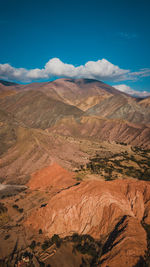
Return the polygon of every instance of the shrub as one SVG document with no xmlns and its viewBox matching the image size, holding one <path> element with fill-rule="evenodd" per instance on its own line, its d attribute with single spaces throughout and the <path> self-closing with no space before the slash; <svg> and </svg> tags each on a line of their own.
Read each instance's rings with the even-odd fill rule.
<svg viewBox="0 0 150 267">
<path fill-rule="evenodd" d="M 14 204 L 12 207 L 15 209 L 18 209 L 19 208 L 18 205 Z"/>
<path fill-rule="evenodd" d="M 45 267 L 45 263 L 43 262 L 39 262 L 40 267 Z"/>
<path fill-rule="evenodd" d="M 3 203 L 0 203 L 0 214 L 5 213 L 3 212 L 7 212 L 7 208 L 5 207 Z"/>
<path fill-rule="evenodd" d="M 15 204 L 12 206 L 12 207 L 18 211 L 18 212 L 23 213 L 23 208 L 19 208 L 19 206 Z"/>
<path fill-rule="evenodd" d="M 21 213 L 23 213 L 23 208 L 20 208 L 17 210 Z"/>
<path fill-rule="evenodd" d="M 4 239 L 5 240 L 6 240 L 11 236 L 9 234 L 5 236 Z"/>
<path fill-rule="evenodd" d="M 90 255 L 94 257 L 97 255 L 96 249 L 94 245 L 95 244 L 90 244 L 87 242 L 85 242 L 84 245 L 78 244 L 76 247 L 76 249 L 82 253 L 82 254 L 86 254 Z"/>
<path fill-rule="evenodd" d="M 54 234 L 51 239 L 53 244 L 54 242 L 58 248 L 61 246 L 61 240 L 59 236 L 60 235 Z"/>
<path fill-rule="evenodd" d="M 30 245 L 29 247 L 33 250 L 36 246 L 36 242 L 37 241 L 33 240 Z"/>
<path fill-rule="evenodd" d="M 78 233 L 74 233 L 72 236 L 72 242 L 81 242 L 81 238 L 79 234 L 78 236 Z"/>
<path fill-rule="evenodd" d="M 39 228 L 39 234 L 42 234 L 43 233 L 41 228 L 40 230 Z"/>
<path fill-rule="evenodd" d="M 43 250 L 45 250 L 51 246 L 53 244 L 51 240 L 50 239 L 46 239 L 48 240 L 45 240 L 41 247 L 42 247 Z"/>
<path fill-rule="evenodd" d="M 81 236 L 81 239 L 86 241 L 93 242 L 95 241 L 93 237 L 87 234 L 85 234 Z"/>
</svg>

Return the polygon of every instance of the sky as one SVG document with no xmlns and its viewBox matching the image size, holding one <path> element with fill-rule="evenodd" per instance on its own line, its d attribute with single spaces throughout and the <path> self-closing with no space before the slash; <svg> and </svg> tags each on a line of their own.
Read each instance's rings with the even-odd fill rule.
<svg viewBox="0 0 150 267">
<path fill-rule="evenodd" d="M 45 0 L 0 0 L 0 79 L 25 83 L 40 81 L 46 81 L 64 77 L 71 78 L 87 78 L 101 80 L 113 86 L 122 91 L 143 96 L 150 95 L 150 4 L 150 0 Z"/>
</svg>

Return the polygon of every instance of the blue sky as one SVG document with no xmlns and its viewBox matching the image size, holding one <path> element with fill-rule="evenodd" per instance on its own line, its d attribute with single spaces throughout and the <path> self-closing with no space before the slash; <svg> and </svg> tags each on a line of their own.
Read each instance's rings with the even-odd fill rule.
<svg viewBox="0 0 150 267">
<path fill-rule="evenodd" d="M 15 80 L 21 82 L 28 82 L 36 80 L 50 80 L 54 77 L 78 77 L 81 72 L 81 77 L 85 77 L 101 79 L 110 84 L 115 85 L 123 84 L 135 90 L 146 91 L 150 92 L 150 21 L 149 17 L 150 9 L 150 1 L 148 0 L 83 0 L 20 0 L 0 0 L 0 34 L 1 38 L 0 43 L 0 78 L 4 78 L 8 80 Z M 96 62 L 91 64 L 85 65 L 88 62 Z M 44 67 L 48 62 L 48 68 Z M 28 75 L 27 71 L 32 70 Z M 76 69 L 79 65 L 81 69 Z M 64 62 L 71 65 L 65 65 Z M 55 72 L 52 70 L 58 68 Z"/>
</svg>

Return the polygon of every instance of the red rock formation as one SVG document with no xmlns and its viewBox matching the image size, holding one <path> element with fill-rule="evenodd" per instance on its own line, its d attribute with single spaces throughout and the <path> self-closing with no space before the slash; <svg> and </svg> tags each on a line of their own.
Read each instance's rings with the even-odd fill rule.
<svg viewBox="0 0 150 267">
<path fill-rule="evenodd" d="M 145 231 L 141 224 L 142 217 L 147 214 L 145 221 L 150 219 L 148 204 L 147 204 L 150 199 L 150 185 L 143 181 L 129 180 L 117 180 L 112 182 L 100 181 L 93 181 L 83 182 L 79 185 L 73 186 L 68 189 L 61 191 L 53 197 L 50 200 L 47 206 L 34 212 L 26 222 L 26 226 L 30 226 L 37 230 L 41 228 L 46 235 L 51 236 L 56 233 L 63 237 L 78 231 L 79 234 L 89 234 L 98 239 L 101 237 L 104 243 L 103 255 L 102 258 L 103 262 L 102 266 L 125 266 L 133 266 L 138 260 L 140 256 L 144 256 L 147 244 Z"/>
</svg>

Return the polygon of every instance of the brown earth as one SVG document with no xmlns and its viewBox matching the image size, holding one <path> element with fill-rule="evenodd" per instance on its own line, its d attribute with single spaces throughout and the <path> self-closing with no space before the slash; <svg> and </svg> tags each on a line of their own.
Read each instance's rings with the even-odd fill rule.
<svg viewBox="0 0 150 267">
<path fill-rule="evenodd" d="M 6 98 L 4 97 L 12 95 L 16 94 L 16 91 L 14 90 L 0 90 L 0 98 Z"/>
</svg>

